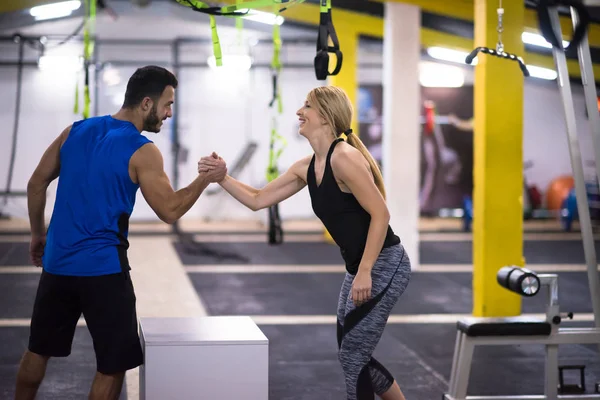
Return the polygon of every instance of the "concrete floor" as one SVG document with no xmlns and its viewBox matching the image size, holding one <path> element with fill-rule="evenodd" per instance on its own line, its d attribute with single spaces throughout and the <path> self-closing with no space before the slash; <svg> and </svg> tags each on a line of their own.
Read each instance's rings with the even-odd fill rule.
<svg viewBox="0 0 600 400">
<path fill-rule="evenodd" d="M 311 220 L 287 224 L 286 242 L 280 246 L 266 246 L 264 230 L 259 224 L 212 224 L 190 223 L 186 226 L 204 245 L 250 257 L 250 265 L 232 260 L 220 260 L 196 254 L 187 254 L 177 238 L 161 224 L 132 224 L 129 255 L 140 317 L 193 317 L 205 315 L 250 315 L 269 339 L 270 365 L 269 379 L 270 399 L 344 399 L 344 383 L 336 352 L 335 309 L 344 271 L 338 249 L 322 242 L 319 224 Z M 456 329 L 456 320 L 470 314 L 472 305 L 470 235 L 456 232 L 448 222 L 437 228 L 427 220 L 422 224 L 421 247 L 423 267 L 414 273 L 409 287 L 394 309 L 375 355 L 395 376 L 409 400 L 439 400 L 448 386 Z M 40 270 L 29 266 L 27 260 L 28 236 L 22 223 L 0 221 L 0 399 L 12 398 L 17 365 L 28 339 L 28 325 Z M 591 306 L 580 239 L 577 233 L 563 234 L 547 224 L 530 227 L 526 236 L 525 251 L 531 268 L 539 272 L 553 272 L 559 275 L 559 292 L 562 310 L 575 312 L 576 325 L 592 326 Z M 539 346 L 502 346 L 476 350 L 470 382 L 470 394 L 534 394 L 543 391 L 543 349 Z M 70 358 L 52 360 L 39 399 L 85 399 L 96 364 L 89 334 L 83 321 L 78 328 Z M 594 383 L 600 381 L 600 364 L 597 346 L 568 345 L 560 350 L 561 364 L 585 364 L 588 392 L 592 392 Z M 122 398 L 139 399 L 138 369 L 128 372 Z M 523 300 L 523 312 L 531 314 L 544 313 L 544 297 Z"/>
</svg>

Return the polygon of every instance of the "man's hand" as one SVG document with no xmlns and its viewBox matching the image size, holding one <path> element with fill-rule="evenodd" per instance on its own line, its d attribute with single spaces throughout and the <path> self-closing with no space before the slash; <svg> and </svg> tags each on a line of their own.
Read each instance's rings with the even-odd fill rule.
<svg viewBox="0 0 600 400">
<path fill-rule="evenodd" d="M 30 244 L 30 260 L 32 264 L 38 267 L 42 267 L 42 257 L 44 253 L 44 250 L 46 242 L 46 236 L 32 236 Z"/>
<path fill-rule="evenodd" d="M 219 183 L 224 179 L 227 174 L 227 169 L 225 161 L 214 152 L 210 156 L 202 157 L 198 164 L 198 173 L 206 174 L 206 175 L 211 182 Z"/>
</svg>

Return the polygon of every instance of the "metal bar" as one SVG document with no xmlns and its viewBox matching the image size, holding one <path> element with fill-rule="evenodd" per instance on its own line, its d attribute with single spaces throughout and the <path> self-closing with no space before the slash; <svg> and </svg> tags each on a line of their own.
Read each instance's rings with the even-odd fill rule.
<svg viewBox="0 0 600 400">
<path fill-rule="evenodd" d="M 558 72 L 558 82 L 564 109 L 571 162 L 574 175 L 577 206 L 579 217 L 586 263 L 588 270 L 589 284 L 592 291 L 593 307 L 596 324 L 600 324 L 600 304 L 597 300 L 599 293 L 595 292 L 597 288 L 597 262 L 595 246 L 583 170 L 581 153 L 579 145 L 574 106 L 565 52 L 562 48 L 553 48 L 553 53 Z M 557 9 L 553 6 L 550 10 L 550 16 L 552 27 L 558 35 L 557 37 L 562 37 L 561 26 Z"/>
<path fill-rule="evenodd" d="M 0 194 L 0 196 L 5 197 L 27 197 L 27 192 L 25 191 L 1 191 Z"/>
<path fill-rule="evenodd" d="M 545 380 L 544 390 L 547 400 L 557 400 L 558 396 L 557 390 L 558 384 L 558 375 L 557 373 L 559 365 L 558 360 L 558 345 L 546 345 L 545 348 L 546 352 L 545 357 L 545 371 L 544 382 Z"/>
<path fill-rule="evenodd" d="M 10 192 L 10 188 L 12 183 L 14 167 L 16 155 L 17 140 L 18 136 L 21 105 L 23 71 L 24 43 L 22 39 L 19 43 L 19 61 L 16 84 L 17 86 L 15 104 L 12 142 L 8 173 L 6 187 L 5 191 L 6 193 Z M 8 201 L 7 197 L 4 198 L 4 205 L 6 206 Z"/>
<path fill-rule="evenodd" d="M 159 45 L 169 46 L 172 44 L 173 40 L 153 39 L 96 39 L 95 42 L 104 45 L 113 45 L 117 46 L 121 45 L 125 46 L 128 45 L 139 46 L 143 45 L 154 46 L 161 46 Z M 174 40 L 178 40 L 180 44 L 212 44 L 212 39 L 208 38 L 190 37 L 178 37 Z M 21 36 L 23 39 L 37 41 L 43 37 L 49 41 L 61 41 L 68 35 L 39 35 L 37 36 Z M 289 38 L 282 41 L 287 44 L 305 44 L 314 45 L 314 39 Z M 270 46 L 273 43 L 271 39 L 257 39 L 257 45 L 265 44 Z M 0 42 L 14 42 L 14 36 L 0 36 Z M 70 39 L 83 42 L 83 36 L 74 36 Z"/>
<path fill-rule="evenodd" d="M 547 336 L 492 336 L 470 337 L 468 339 L 478 345 L 485 345 L 489 346 L 498 345 L 543 345 L 554 344 L 558 345 L 573 344 L 593 344 L 600 343 L 600 328 L 559 328 L 556 334 L 552 334 Z"/>
<path fill-rule="evenodd" d="M 449 394 L 444 394 L 444 400 L 549 400 L 547 396 L 543 395 L 511 395 L 505 396 L 501 395 L 493 396 L 476 396 L 456 397 Z M 587 400 L 600 399 L 600 394 L 573 394 L 571 395 L 558 395 L 557 398 L 559 400 Z"/>
<path fill-rule="evenodd" d="M 464 400 L 549 400 L 548 396 L 542 395 L 525 395 L 521 396 L 466 396 Z M 559 395 L 556 397 L 560 400 L 572 399 L 575 400 L 600 399 L 600 394 L 576 394 L 572 395 Z M 452 397 L 445 397 L 449 400 L 454 400 Z M 463 399 L 457 398 L 455 400 L 463 400 Z"/>
<path fill-rule="evenodd" d="M 578 53 L 585 98 L 594 150 L 594 158 L 596 169 L 596 175 L 595 184 L 600 177 L 600 118 L 598 108 L 597 92 L 587 32 L 578 48 Z M 588 280 L 592 303 L 596 327 L 600 327 L 600 278 L 596 268 L 591 267 L 592 260 L 588 260 Z M 579 23 L 579 17 L 575 9 L 571 7 L 571 14 L 574 28 Z M 588 237 L 592 244 L 593 249 L 593 238 Z"/>
<path fill-rule="evenodd" d="M 21 66 L 26 67 L 38 67 L 38 63 L 34 61 L 22 61 L 24 62 L 20 63 L 17 61 L 0 61 L 0 67 L 17 67 Z"/>
</svg>

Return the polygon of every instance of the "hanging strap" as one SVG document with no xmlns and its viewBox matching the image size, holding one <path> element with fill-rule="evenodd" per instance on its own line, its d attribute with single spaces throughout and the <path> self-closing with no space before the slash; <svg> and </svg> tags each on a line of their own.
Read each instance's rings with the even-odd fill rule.
<svg viewBox="0 0 600 400">
<path fill-rule="evenodd" d="M 247 15 L 253 9 L 265 7 L 279 4 L 287 6 L 278 9 L 278 13 L 286 10 L 290 5 L 304 2 L 306 0 L 255 0 L 243 2 L 237 0 L 236 4 L 222 7 L 210 6 L 203 2 L 198 0 L 175 0 L 177 3 L 190 8 L 195 11 L 209 15 L 213 48 L 213 53 L 215 57 L 217 66 L 222 66 L 222 53 L 215 16 L 220 16 L 241 18 Z M 241 26 L 237 24 L 238 28 Z"/>
<path fill-rule="evenodd" d="M 556 48 L 568 50 L 572 48 L 577 48 L 583 39 L 587 32 L 591 18 L 586 6 L 577 0 L 539 0 L 537 7 L 539 27 L 544 38 Z M 572 37 L 567 48 L 563 47 L 562 37 L 559 37 L 552 27 L 550 12 L 552 7 L 557 7 L 561 5 L 571 7 L 576 10 L 578 17 L 577 25 L 574 29 Z"/>
<path fill-rule="evenodd" d="M 90 114 L 90 106 L 91 102 L 89 85 L 90 81 L 90 61 L 92 58 L 94 46 L 95 28 L 97 0 L 85 0 L 86 14 L 85 18 L 84 37 L 84 103 L 82 117 L 85 119 L 89 118 Z M 76 101 L 78 100 L 78 96 L 76 96 Z"/>
<path fill-rule="evenodd" d="M 343 55 L 340 49 L 339 43 L 332 19 L 331 0 L 320 0 L 320 22 L 317 43 L 317 53 L 314 60 L 314 67 L 316 76 L 318 80 L 325 80 L 329 76 L 337 75 L 340 71 L 342 66 Z M 333 72 L 329 72 L 329 53 L 335 53 L 337 59 L 335 68 Z M 328 40 L 330 36 L 332 40 L 333 46 L 328 46 Z"/>
<path fill-rule="evenodd" d="M 273 109 L 275 102 L 277 102 L 277 111 L 273 112 L 269 151 L 269 161 L 266 173 L 267 182 L 270 182 L 279 176 L 278 161 L 283 151 L 287 145 L 285 138 L 278 133 L 277 124 L 277 115 L 281 115 L 283 111 L 279 81 L 279 77 L 282 67 L 280 59 L 281 44 L 280 28 L 276 23 L 273 27 L 273 57 L 271 65 L 272 71 L 272 78 L 273 96 L 269 104 L 269 108 Z M 280 144 L 279 149 L 274 150 L 278 141 Z"/>
</svg>

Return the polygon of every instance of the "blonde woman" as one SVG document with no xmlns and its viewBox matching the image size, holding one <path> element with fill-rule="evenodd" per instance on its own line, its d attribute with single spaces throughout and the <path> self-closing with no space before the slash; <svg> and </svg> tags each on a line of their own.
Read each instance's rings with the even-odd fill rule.
<svg viewBox="0 0 600 400">
<path fill-rule="evenodd" d="M 352 107 L 346 93 L 337 87 L 325 86 L 310 91 L 303 106 L 297 112 L 299 119 L 299 134 L 307 138 L 315 153 L 298 161 L 283 174 L 261 189 L 256 189 L 227 176 L 219 183 L 229 194 L 254 211 L 267 208 L 288 198 L 308 185 L 313 209 L 340 248 L 347 270 L 339 295 L 337 332 L 339 360 L 344 373 L 348 400 L 374 399 L 375 394 L 386 400 L 406 400 L 392 375 L 372 355 L 385 327 L 389 314 L 410 281 L 410 260 L 399 240 L 389 225 L 389 213 L 386 203 L 382 176 L 377 164 L 363 144 L 351 131 Z M 199 172 L 207 172 L 224 162 L 214 153 L 211 157 L 202 158 L 198 166 Z"/>
</svg>

